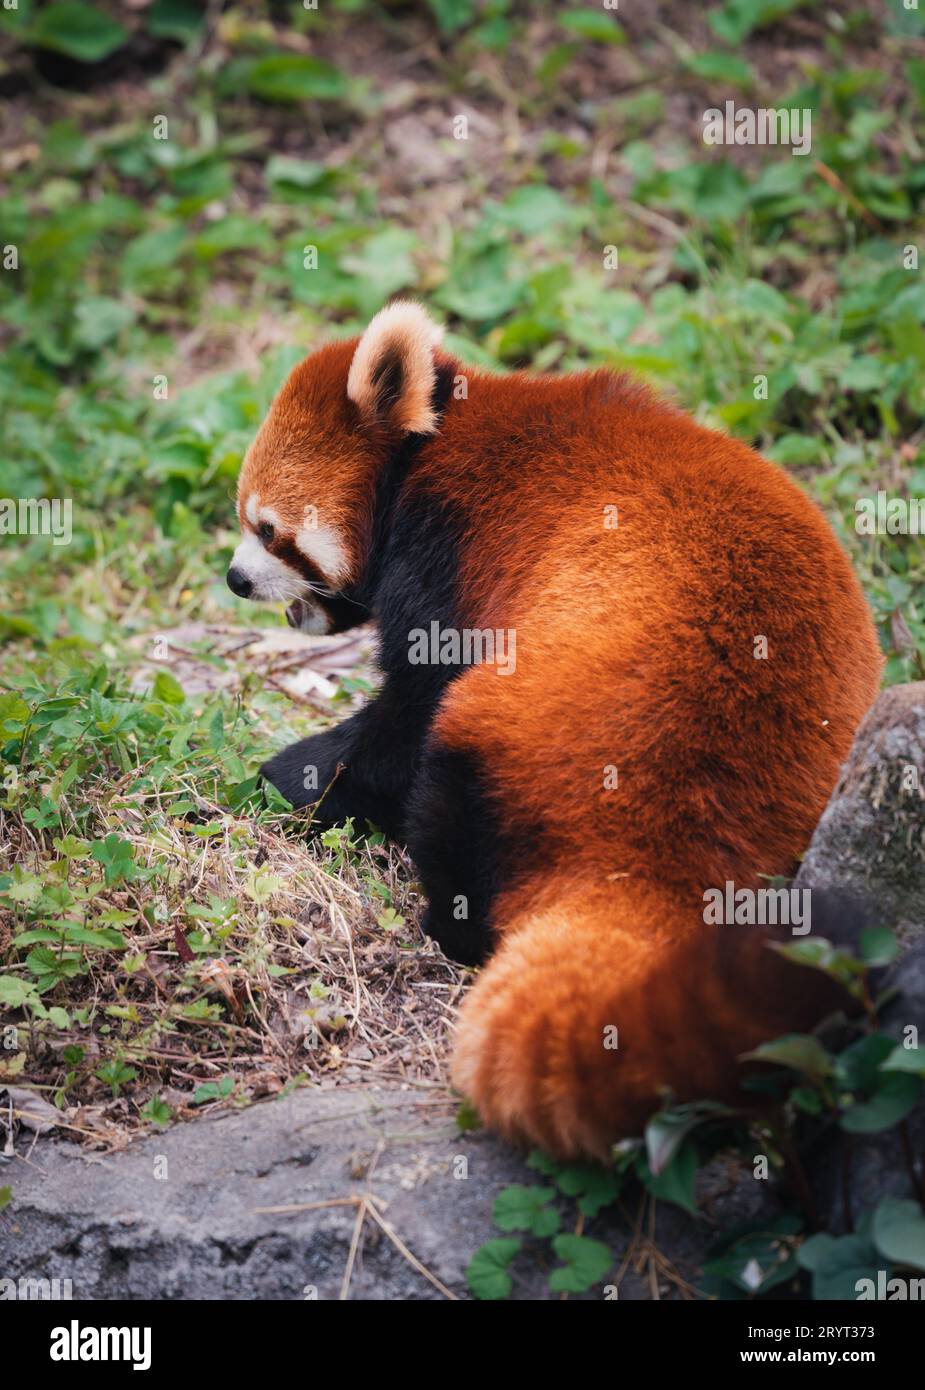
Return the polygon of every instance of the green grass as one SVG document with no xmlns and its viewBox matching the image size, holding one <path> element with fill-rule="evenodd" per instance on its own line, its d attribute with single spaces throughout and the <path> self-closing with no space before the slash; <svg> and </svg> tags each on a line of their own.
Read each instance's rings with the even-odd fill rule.
<svg viewBox="0 0 925 1390">
<path fill-rule="evenodd" d="M 238 604 L 222 579 L 235 541 L 234 482 L 243 453 L 286 370 L 324 337 L 356 332 L 391 293 L 417 293 L 447 321 L 450 347 L 484 366 L 564 370 L 603 363 L 639 371 L 702 419 L 752 441 L 792 472 L 832 519 L 852 557 L 878 621 L 889 683 L 925 674 L 925 550 L 920 537 L 858 537 L 853 526 L 858 496 L 925 494 L 925 271 L 912 263 L 925 257 L 925 28 L 918 12 L 840 17 L 823 5 L 736 0 L 639 32 L 595 7 L 445 0 L 405 8 L 345 0 L 321 8 L 233 4 L 204 29 L 195 6 L 172 0 L 76 30 L 21 0 L 19 11 L 0 11 L 0 49 L 12 87 L 3 215 L 0 298 L 0 496 L 71 498 L 74 541 L 2 536 L 0 723 L 0 1000 L 19 1028 L 1 1075 L 41 1085 L 88 1128 L 161 1122 L 205 1103 L 238 1104 L 298 1079 L 361 1080 L 379 1009 L 415 1007 L 436 982 L 445 993 L 426 1015 L 435 1045 L 409 1056 L 396 1040 L 408 1018 L 391 1017 L 384 1073 L 434 1085 L 442 1075 L 446 1018 L 461 977 L 419 938 L 414 876 L 399 851 L 343 830 L 306 849 L 285 806 L 256 784 L 255 769 L 269 748 L 337 716 L 369 687 L 340 671 L 333 700 L 296 702 L 239 654 L 215 654 L 209 626 L 280 627 L 282 615 Z M 812 109 L 813 151 L 710 149 L 699 140 L 701 112 L 727 98 Z M 192 658 L 215 675 L 189 690 L 152 654 L 179 626 L 196 634 Z M 105 54 L 118 76 L 57 86 L 48 62 L 88 57 L 91 75 Z M 286 998 L 314 1031 L 315 1047 L 277 1046 Z M 319 959 L 306 958 L 304 927 L 315 907 L 326 924 Z M 780 60 L 794 44 L 787 16 L 799 11 L 801 63 Z M 453 139 L 453 116 L 473 112 L 468 142 Z M 142 69 L 140 43 L 154 44 L 156 62 Z"/>
</svg>

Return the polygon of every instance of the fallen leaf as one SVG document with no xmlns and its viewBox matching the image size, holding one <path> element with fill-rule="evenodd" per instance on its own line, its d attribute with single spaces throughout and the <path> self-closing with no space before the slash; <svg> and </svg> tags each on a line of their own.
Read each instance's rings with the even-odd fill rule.
<svg viewBox="0 0 925 1390">
<path fill-rule="evenodd" d="M 5 1105 L 8 1099 L 12 1104 L 14 1116 L 24 1128 L 28 1128 L 40 1134 L 56 1127 L 61 1122 L 61 1113 L 55 1107 L 32 1091 L 22 1087 L 7 1087 L 0 1091 L 0 1106 Z"/>
</svg>

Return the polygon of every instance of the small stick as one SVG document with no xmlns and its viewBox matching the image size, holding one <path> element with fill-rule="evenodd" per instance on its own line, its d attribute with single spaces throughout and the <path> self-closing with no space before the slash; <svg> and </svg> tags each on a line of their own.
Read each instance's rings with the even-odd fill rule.
<svg viewBox="0 0 925 1390">
<path fill-rule="evenodd" d="M 356 1205 L 366 1199 L 360 1196 L 352 1196 L 324 1200 L 310 1203 L 281 1205 L 253 1208 L 254 1214 L 294 1214 L 306 1211 L 327 1209 L 336 1207 Z"/>
<path fill-rule="evenodd" d="M 364 1196 L 358 1203 L 356 1219 L 354 1225 L 350 1248 L 339 1295 L 339 1301 L 347 1301 L 351 1279 L 362 1230 L 368 1208 L 368 1199 Z"/>
<path fill-rule="evenodd" d="M 451 1301 L 459 1301 L 457 1296 L 449 1289 L 418 1260 L 405 1245 L 392 1227 L 376 1209 L 376 1197 L 370 1196 L 368 1203 L 369 1213 L 407 1261 L 420 1273 L 447 1299 Z"/>
<path fill-rule="evenodd" d="M 347 1197 L 323 1200 L 318 1202 L 254 1208 L 255 1214 L 288 1214 L 346 1206 L 358 1206 L 358 1217 L 354 1228 L 347 1268 L 341 1287 L 340 1299 L 344 1299 L 348 1288 L 363 1218 L 369 1214 L 406 1260 L 448 1300 L 459 1301 L 458 1297 L 415 1257 L 377 1208 L 378 1199 L 371 1192 Z"/>
</svg>

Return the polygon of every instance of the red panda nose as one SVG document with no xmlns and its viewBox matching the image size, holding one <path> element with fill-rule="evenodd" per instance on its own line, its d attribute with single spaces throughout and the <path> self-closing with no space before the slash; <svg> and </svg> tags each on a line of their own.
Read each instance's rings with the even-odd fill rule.
<svg viewBox="0 0 925 1390">
<path fill-rule="evenodd" d="M 245 599 L 250 595 L 253 586 L 251 582 L 242 571 L 232 566 L 228 571 L 226 576 L 228 586 L 234 594 Z"/>
</svg>

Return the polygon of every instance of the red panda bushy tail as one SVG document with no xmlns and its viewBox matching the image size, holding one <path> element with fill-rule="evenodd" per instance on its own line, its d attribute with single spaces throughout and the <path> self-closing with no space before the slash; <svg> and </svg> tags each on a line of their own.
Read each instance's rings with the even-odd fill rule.
<svg viewBox="0 0 925 1390">
<path fill-rule="evenodd" d="M 769 929 L 752 926 L 707 926 L 703 919 L 703 902 L 696 894 L 649 882 L 616 880 L 602 886 L 576 884 L 559 900 L 514 919 L 504 930 L 500 945 L 462 1007 L 453 1062 L 453 1084 L 474 1103 L 484 1123 L 516 1142 L 530 1142 L 557 1156 L 608 1158 L 614 1141 L 642 1133 L 646 1120 L 662 1103 L 667 1088 L 676 1102 L 698 1099 L 735 1100 L 743 1073 L 740 1054 L 779 1034 L 808 1029 L 831 1009 L 845 1006 L 847 998 L 823 973 L 790 963 L 769 947 Z"/>
</svg>

